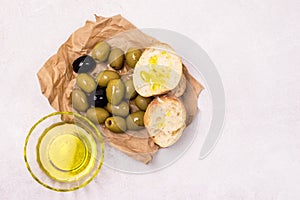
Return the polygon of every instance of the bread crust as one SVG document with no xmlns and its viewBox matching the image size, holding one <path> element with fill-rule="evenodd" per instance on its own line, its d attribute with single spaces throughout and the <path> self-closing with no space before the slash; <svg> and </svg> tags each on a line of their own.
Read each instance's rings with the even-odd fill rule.
<svg viewBox="0 0 300 200">
<path fill-rule="evenodd" d="M 144 123 L 150 136 L 156 144 L 162 147 L 167 147 L 172 145 L 180 138 L 183 131 L 186 126 L 185 122 L 186 120 L 186 111 L 184 106 L 181 101 L 177 97 L 169 95 L 165 95 L 160 97 L 156 97 L 149 105 L 145 113 L 144 118 Z M 161 121 L 156 121 L 159 119 Z"/>
</svg>

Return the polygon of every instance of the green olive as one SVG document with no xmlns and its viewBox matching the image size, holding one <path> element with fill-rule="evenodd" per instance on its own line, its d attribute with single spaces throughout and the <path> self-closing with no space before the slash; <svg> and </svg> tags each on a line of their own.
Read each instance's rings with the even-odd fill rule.
<svg viewBox="0 0 300 200">
<path fill-rule="evenodd" d="M 142 53 L 140 49 L 134 48 L 129 48 L 126 53 L 126 62 L 129 67 L 134 68 L 137 62 L 141 56 Z"/>
<path fill-rule="evenodd" d="M 103 108 L 97 107 L 93 108 L 89 108 L 86 113 L 86 117 L 96 124 L 98 123 L 101 124 L 105 122 L 106 118 L 108 118 L 110 114 Z"/>
<path fill-rule="evenodd" d="M 152 100 L 152 98 L 150 97 L 143 97 L 139 95 L 138 95 L 135 100 L 135 103 L 137 107 L 141 110 L 145 111 L 147 109 L 148 105 Z"/>
<path fill-rule="evenodd" d="M 92 51 L 92 57 L 100 62 L 102 62 L 106 61 L 110 52 L 110 45 L 106 42 L 99 42 L 99 43 L 95 45 Z"/>
<path fill-rule="evenodd" d="M 125 98 L 128 99 L 134 99 L 132 98 L 136 97 L 137 93 L 135 90 L 134 83 L 133 85 L 133 80 L 131 79 L 129 80 L 128 80 L 124 82 L 125 88 Z"/>
<path fill-rule="evenodd" d="M 115 69 L 121 69 L 123 67 L 124 57 L 124 53 L 121 49 L 117 48 L 113 49 L 112 49 L 110 53 L 108 58 L 108 62 L 112 68 L 113 67 Z"/>
<path fill-rule="evenodd" d="M 117 105 L 121 102 L 125 92 L 125 88 L 123 82 L 122 83 L 121 79 L 114 79 L 109 81 L 106 90 L 106 94 L 108 102 L 112 104 L 113 105 Z"/>
<path fill-rule="evenodd" d="M 74 91 L 73 89 L 72 96 L 72 104 L 75 109 L 82 112 L 86 110 L 89 106 L 87 98 L 85 94 L 81 90 L 77 89 L 75 89 Z"/>
<path fill-rule="evenodd" d="M 79 74 L 76 78 L 76 83 L 84 92 L 89 93 L 90 93 L 95 90 L 97 85 L 94 80 L 91 76 L 85 73 L 83 73 Z"/>
<path fill-rule="evenodd" d="M 118 105 L 113 105 L 109 103 L 107 105 L 106 109 L 111 113 L 114 115 L 125 117 L 129 114 L 129 107 L 128 103 L 127 103 L 123 101 L 124 102 L 122 102 Z"/>
<path fill-rule="evenodd" d="M 123 117 L 114 116 L 112 117 L 110 117 L 105 120 L 105 125 L 108 129 L 112 131 L 112 132 L 119 133 L 126 131 L 126 123 L 125 119 L 121 118 Z"/>
<path fill-rule="evenodd" d="M 101 72 L 100 72 L 97 77 L 96 79 L 99 86 L 102 87 L 106 87 L 109 81 L 115 79 L 119 79 L 120 77 L 120 76 L 117 72 L 110 70 L 105 70 Z"/>
<path fill-rule="evenodd" d="M 143 128 L 144 128 L 144 112 L 142 111 L 136 111 L 138 112 L 131 113 L 126 119 L 127 128 L 130 130 L 137 130 Z"/>
</svg>

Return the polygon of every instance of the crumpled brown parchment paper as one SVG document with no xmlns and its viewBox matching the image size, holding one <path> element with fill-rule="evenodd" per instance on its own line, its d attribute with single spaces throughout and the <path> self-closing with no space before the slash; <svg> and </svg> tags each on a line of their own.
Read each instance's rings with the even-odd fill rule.
<svg viewBox="0 0 300 200">
<path fill-rule="evenodd" d="M 151 37 L 146 35 L 140 31 L 132 24 L 120 15 L 107 18 L 95 15 L 97 21 L 87 21 L 85 25 L 74 32 L 68 39 L 59 49 L 55 55 L 51 56 L 39 71 L 37 75 L 39 80 L 42 92 L 53 108 L 59 111 L 72 111 L 71 98 L 71 94 L 75 84 L 75 78 L 76 74 L 73 72 L 72 65 L 73 61 L 80 56 L 89 53 L 96 43 L 106 40 L 113 46 L 117 46 L 126 52 L 128 47 L 135 46 L 144 48 L 158 41 Z M 149 163 L 159 148 L 150 138 L 140 137 L 135 137 L 134 134 L 115 134 L 111 132 L 103 126 L 98 126 L 105 138 L 105 142 L 116 148 L 135 159 L 145 163 Z M 197 111 L 197 97 L 203 88 L 201 84 L 190 75 L 184 66 L 184 73 L 188 82 L 188 86 L 185 93 L 182 98 L 185 105 L 190 105 L 187 109 L 188 116 L 187 123 L 189 124 Z M 97 74 L 99 69 L 97 67 L 91 74 Z"/>
</svg>

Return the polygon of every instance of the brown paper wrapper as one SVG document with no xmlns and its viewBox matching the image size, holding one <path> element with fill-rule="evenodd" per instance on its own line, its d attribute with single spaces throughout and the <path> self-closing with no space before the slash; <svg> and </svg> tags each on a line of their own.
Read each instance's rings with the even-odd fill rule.
<svg viewBox="0 0 300 200">
<path fill-rule="evenodd" d="M 118 15 L 108 18 L 96 16 L 96 21 L 87 21 L 85 25 L 74 32 L 68 39 L 59 49 L 56 54 L 49 58 L 48 60 L 39 71 L 37 75 L 39 80 L 42 92 L 53 108 L 59 111 L 73 111 L 71 103 L 71 94 L 75 84 L 75 78 L 76 74 L 73 72 L 72 65 L 73 61 L 80 56 L 85 54 L 89 54 L 94 45 L 99 42 L 104 40 L 109 42 L 111 46 L 116 46 L 125 51 L 132 46 L 144 48 L 159 41 L 151 37 L 146 35 L 140 31 L 132 24 L 120 15 Z M 145 163 L 151 162 L 153 156 L 159 148 L 150 138 L 140 137 L 135 137 L 134 134 L 115 134 L 111 132 L 103 126 L 98 126 L 104 136 L 107 143 L 135 159 Z M 188 114 L 187 123 L 190 123 L 197 110 L 197 97 L 203 88 L 201 84 L 196 81 L 188 72 L 184 66 L 184 73 L 189 83 L 185 93 L 182 98 L 185 105 L 192 105 L 187 108 Z M 91 74 L 95 76 L 105 66 L 98 66 Z M 127 66 L 121 73 L 127 73 L 128 69 Z"/>
</svg>

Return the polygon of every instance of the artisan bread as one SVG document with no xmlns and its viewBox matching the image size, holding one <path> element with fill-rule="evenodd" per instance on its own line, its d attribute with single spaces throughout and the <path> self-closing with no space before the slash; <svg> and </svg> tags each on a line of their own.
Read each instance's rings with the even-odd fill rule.
<svg viewBox="0 0 300 200">
<path fill-rule="evenodd" d="M 170 146 L 176 142 L 181 136 L 183 131 L 186 126 L 186 111 L 184 106 L 180 100 L 174 96 L 166 95 L 161 97 L 156 97 L 148 106 L 144 116 L 144 123 L 147 130 L 150 136 L 156 144 L 162 147 L 166 147 Z"/>
<path fill-rule="evenodd" d="M 146 97 L 164 94 L 173 89 L 177 86 L 181 78 L 182 74 L 182 61 L 180 57 L 176 53 L 169 45 L 162 43 L 158 43 L 144 50 L 141 56 L 135 67 L 134 72 L 133 78 L 134 86 L 137 92 L 142 96 Z"/>
<path fill-rule="evenodd" d="M 179 97 L 183 95 L 186 89 L 187 82 L 186 78 L 184 74 L 182 74 L 179 84 L 172 90 L 168 93 L 177 97 Z"/>
</svg>

